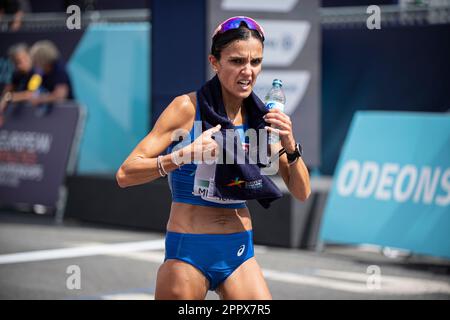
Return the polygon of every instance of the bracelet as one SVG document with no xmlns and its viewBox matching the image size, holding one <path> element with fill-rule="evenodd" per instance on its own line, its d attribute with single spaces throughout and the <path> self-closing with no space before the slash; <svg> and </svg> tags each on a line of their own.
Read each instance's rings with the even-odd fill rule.
<svg viewBox="0 0 450 320">
<path fill-rule="evenodd" d="M 161 177 L 165 177 L 164 173 L 161 170 L 161 163 L 160 158 L 163 156 L 158 156 L 157 159 L 157 168 L 159 173 Z"/>
<path fill-rule="evenodd" d="M 160 159 L 158 155 L 157 160 L 157 169 L 161 177 L 163 177 L 163 173 L 161 172 L 160 165 Z"/>
<path fill-rule="evenodd" d="M 167 176 L 168 174 L 164 168 L 161 159 L 160 162 L 160 166 L 162 170 L 165 175 L 163 176 Z M 162 158 L 162 156 L 159 156 L 159 158 Z"/>
</svg>

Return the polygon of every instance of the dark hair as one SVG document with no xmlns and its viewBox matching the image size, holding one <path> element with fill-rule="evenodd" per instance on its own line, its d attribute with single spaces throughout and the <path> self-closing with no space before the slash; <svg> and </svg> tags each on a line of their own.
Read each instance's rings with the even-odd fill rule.
<svg viewBox="0 0 450 320">
<path fill-rule="evenodd" d="M 247 40 L 251 37 L 258 39 L 264 47 L 264 40 L 259 32 L 256 30 L 249 29 L 245 23 L 246 22 L 241 22 L 241 23 L 238 29 L 232 29 L 222 33 L 218 33 L 213 37 L 212 42 L 211 50 L 210 54 L 214 56 L 219 61 L 221 56 L 221 51 L 234 41 L 239 40 Z"/>
</svg>

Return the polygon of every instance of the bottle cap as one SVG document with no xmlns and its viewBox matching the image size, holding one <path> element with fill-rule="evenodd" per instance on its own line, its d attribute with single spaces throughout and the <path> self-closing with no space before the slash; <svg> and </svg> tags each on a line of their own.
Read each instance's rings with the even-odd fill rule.
<svg viewBox="0 0 450 320">
<path fill-rule="evenodd" d="M 281 80 L 279 79 L 274 79 L 272 85 L 275 86 L 273 85 L 277 85 L 281 87 L 282 87 L 283 84 Z"/>
</svg>

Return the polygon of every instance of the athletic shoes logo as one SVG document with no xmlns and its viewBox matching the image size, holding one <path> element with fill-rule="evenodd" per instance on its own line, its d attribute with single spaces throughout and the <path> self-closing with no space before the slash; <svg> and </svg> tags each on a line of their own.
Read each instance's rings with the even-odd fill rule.
<svg viewBox="0 0 450 320">
<path fill-rule="evenodd" d="M 237 257 L 238 255 L 239 257 L 242 256 L 242 255 L 245 250 L 245 245 L 241 245 L 237 253 Z"/>
</svg>

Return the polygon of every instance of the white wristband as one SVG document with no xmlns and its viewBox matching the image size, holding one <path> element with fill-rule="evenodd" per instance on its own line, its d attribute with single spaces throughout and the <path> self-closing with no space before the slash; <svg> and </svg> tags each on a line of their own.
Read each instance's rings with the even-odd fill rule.
<svg viewBox="0 0 450 320">
<path fill-rule="evenodd" d="M 168 176 L 166 175 L 168 174 L 164 168 L 161 160 L 162 156 L 161 155 L 157 158 L 160 158 L 160 161 L 159 161 L 161 169 L 164 174 L 164 176 Z"/>
<path fill-rule="evenodd" d="M 162 156 L 158 156 L 157 159 L 157 168 L 159 173 L 161 177 L 165 177 L 167 174 L 165 175 L 162 171 L 162 169 L 161 160 L 160 160 Z"/>
</svg>

